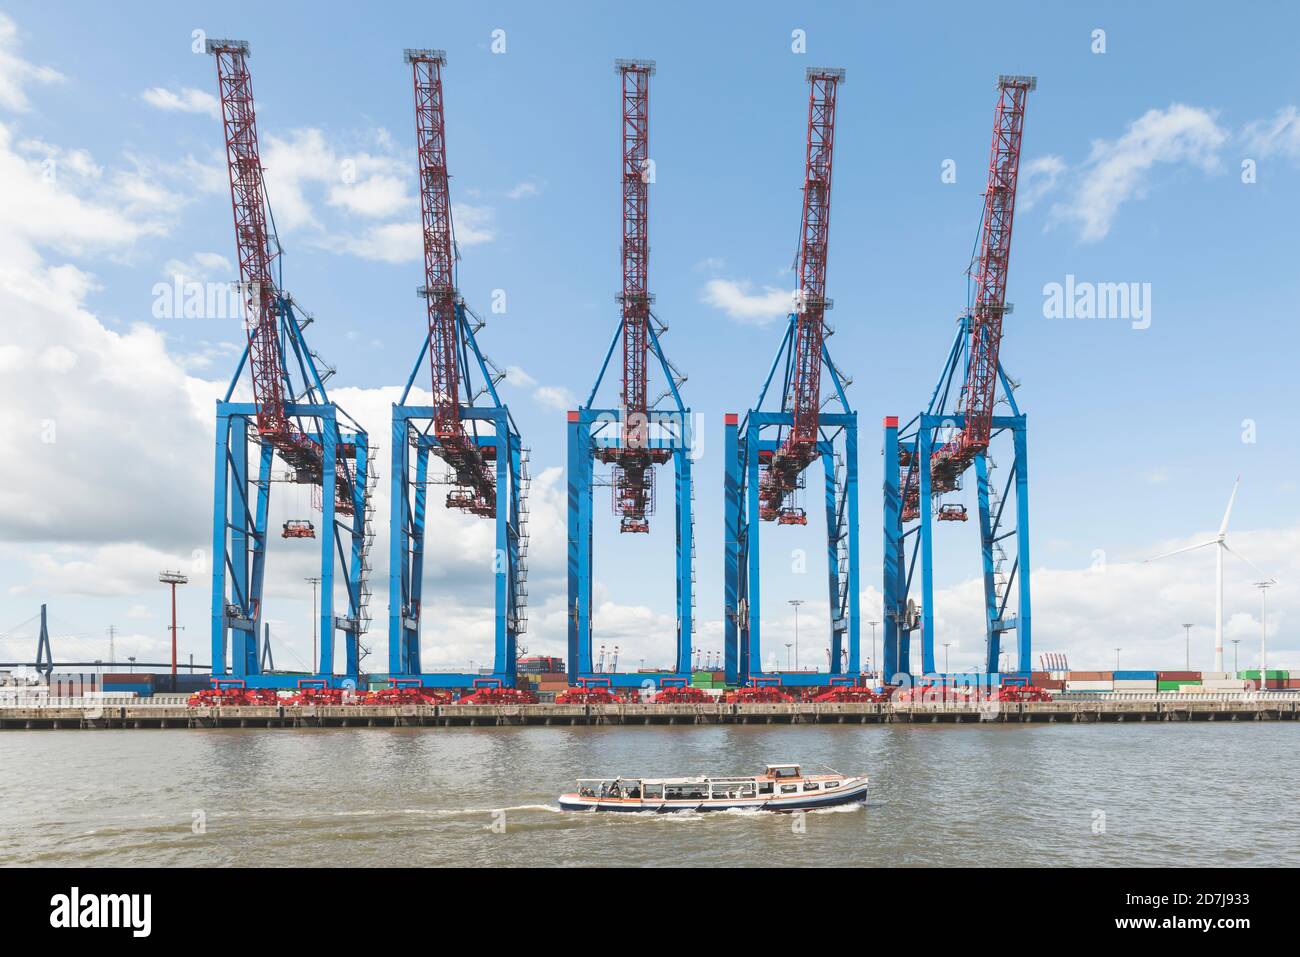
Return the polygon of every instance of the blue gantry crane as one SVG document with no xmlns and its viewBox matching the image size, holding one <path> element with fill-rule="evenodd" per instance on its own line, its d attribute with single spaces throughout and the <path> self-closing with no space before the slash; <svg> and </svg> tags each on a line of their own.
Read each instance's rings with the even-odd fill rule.
<svg viewBox="0 0 1300 957">
<path fill-rule="evenodd" d="M 329 397 L 324 384 L 334 370 L 323 367 L 304 336 L 312 320 L 283 289 L 282 256 L 263 180 L 246 41 L 208 40 L 205 47 L 216 61 L 239 264 L 247 343 L 223 399 L 217 403 L 215 456 L 211 632 L 213 677 L 241 681 L 250 687 L 280 687 L 289 679 L 263 672 L 259 643 L 270 530 L 268 526 L 272 484 L 281 481 L 310 487 L 322 516 L 319 530 L 309 519 L 295 518 L 283 524 L 282 537 L 292 540 L 317 539 L 319 551 L 319 660 L 311 664 L 317 675 L 341 686 L 355 686 L 363 651 L 361 640 L 369 622 L 368 550 L 373 541 L 371 490 L 374 478 L 367 433 Z M 235 401 L 234 395 L 245 366 L 250 370 L 252 401 Z M 335 639 L 341 633 L 344 646 L 343 672 L 335 675 Z M 340 582 L 346 593 L 346 612 L 336 615 L 336 596 Z M 289 467 L 288 475 L 273 473 L 276 460 Z"/>
<path fill-rule="evenodd" d="M 900 427 L 897 416 L 884 419 L 884 623 L 883 674 L 886 680 L 912 672 L 910 648 L 913 632 L 920 630 L 923 674 L 935 674 L 934 522 L 967 521 L 966 506 L 942 498 L 962 488 L 962 476 L 974 465 L 981 548 L 986 637 L 985 673 L 1001 672 L 1001 636 L 1011 630 L 1017 632 L 1017 672 L 1028 673 L 1031 667 L 1031 616 L 1026 419 L 1013 398 L 1014 385 L 999 360 L 1003 319 L 1010 310 L 1005 298 L 1025 108 L 1028 94 L 1037 87 L 1034 76 L 1000 76 L 977 258 L 971 270 L 971 293 L 941 375 L 925 410 Z M 1000 437 L 1009 448 L 1010 464 L 1003 479 L 997 478 L 992 442 Z M 1015 557 L 1009 559 L 1004 542 L 1015 538 Z M 999 401 L 1006 401 L 1007 414 L 994 414 Z"/>
<path fill-rule="evenodd" d="M 426 284 L 418 291 L 427 304 L 428 329 L 401 397 L 393 407 L 392 488 L 390 522 L 389 677 L 403 678 L 427 687 L 462 688 L 484 685 L 514 687 L 516 674 L 517 640 L 527 627 L 527 521 L 528 457 L 507 406 L 500 399 L 496 387 L 503 376 L 481 352 L 475 336 L 484 324 L 466 305 L 457 288 L 456 251 L 447 166 L 442 70 L 447 58 L 441 50 L 406 50 L 413 77 Z M 495 521 L 496 537 L 493 563 L 495 615 L 491 674 L 431 672 L 423 667 L 420 644 L 429 485 L 441 483 L 449 486 L 445 506 Z M 432 404 L 408 405 L 411 390 L 427 358 L 431 373 Z M 437 542 L 442 559 L 456 562 L 454 542 Z M 448 468 L 444 478 L 430 474 L 430 457 L 441 459 Z"/>
<path fill-rule="evenodd" d="M 691 414 L 679 391 L 684 379 L 666 357 L 659 338 L 667 331 L 651 308 L 653 297 L 648 291 L 648 197 L 652 174 L 649 155 L 649 81 L 655 70 L 653 60 L 619 60 L 615 65 L 621 81 L 622 267 L 621 318 L 585 405 L 568 413 L 568 672 L 571 682 L 595 681 L 616 687 L 686 683 L 690 678 L 694 608 L 694 541 Z M 593 488 L 595 484 L 594 463 L 610 464 L 612 500 L 622 533 L 646 533 L 655 507 L 655 467 L 673 462 L 676 536 L 676 651 L 672 669 L 652 675 L 596 670 L 592 658 Z M 620 341 L 624 357 L 620 408 L 597 407 L 598 393 Z M 653 400 L 649 398 L 649 367 L 652 358 L 663 374 L 664 392 Z"/>
<path fill-rule="evenodd" d="M 833 304 L 825 295 L 836 102 L 843 69 L 808 69 L 809 97 L 803 208 L 797 269 L 798 285 L 785 333 L 755 404 L 743 417 L 729 413 L 725 419 L 725 670 L 727 683 L 745 685 L 775 680 L 788 685 L 820 685 L 856 681 L 860 671 L 858 452 L 857 417 L 846 396 L 847 380 L 833 362 L 826 343 L 825 311 Z M 796 501 L 810 465 L 819 460 L 823 464 L 830 620 L 830 654 L 827 672 L 788 672 L 778 677 L 763 675 L 761 652 L 761 578 L 759 536 L 760 524 L 807 525 L 807 513 Z M 765 408 L 777 374 L 782 375 L 779 408 Z M 831 385 L 823 396 L 823 368 Z"/>
</svg>

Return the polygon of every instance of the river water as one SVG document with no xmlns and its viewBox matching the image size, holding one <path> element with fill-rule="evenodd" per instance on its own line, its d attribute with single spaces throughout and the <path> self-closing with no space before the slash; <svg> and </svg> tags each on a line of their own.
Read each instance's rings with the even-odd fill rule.
<svg viewBox="0 0 1300 957">
<path fill-rule="evenodd" d="M 1146 724 L 1112 725 L 608 727 L 219 730 L 17 731 L 0 733 L 0 865 L 746 865 L 1299 865 L 1300 825 L 1294 810 L 1300 790 L 1300 727 L 1290 723 Z M 872 776 L 873 792 L 867 806 L 794 815 L 757 812 L 670 815 L 578 814 L 557 811 L 554 798 L 579 776 L 753 773 L 766 763 L 791 761 Z"/>
</svg>

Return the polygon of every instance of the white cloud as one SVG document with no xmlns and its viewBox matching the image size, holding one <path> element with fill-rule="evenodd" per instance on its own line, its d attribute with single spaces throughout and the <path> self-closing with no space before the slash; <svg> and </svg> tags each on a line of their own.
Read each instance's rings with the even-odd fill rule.
<svg viewBox="0 0 1300 957">
<path fill-rule="evenodd" d="M 790 313 L 793 302 L 793 295 L 791 291 L 767 285 L 763 286 L 761 292 L 753 292 L 751 282 L 723 279 L 714 279 L 706 282 L 701 301 L 723 311 L 731 318 L 744 324 L 765 325 Z"/>
<path fill-rule="evenodd" d="M 374 218 L 387 217 L 408 209 L 412 201 L 406 187 L 406 179 L 386 173 L 376 173 L 359 182 L 334 184 L 329 193 L 329 202 L 333 205 L 342 207 L 354 214 Z"/>
<path fill-rule="evenodd" d="M 336 235 L 323 245 L 336 251 L 344 251 L 365 259 L 397 264 L 415 261 L 422 258 L 422 235 L 420 221 L 410 221 L 371 226 L 358 235 Z"/>
<path fill-rule="evenodd" d="M 564 411 L 576 408 L 577 400 L 570 390 L 562 386 L 542 385 L 525 370 L 517 366 L 511 366 L 506 369 L 506 381 L 513 387 L 520 390 L 529 390 L 535 402 L 547 408 Z"/>
<path fill-rule="evenodd" d="M 540 194 L 541 188 L 537 182 L 531 180 L 527 180 L 519 183 L 507 191 L 507 197 L 513 200 L 534 196 Z"/>
<path fill-rule="evenodd" d="M 1036 568 L 1032 574 L 1035 655 L 1050 651 L 1067 652 L 1071 667 L 1079 670 L 1112 669 L 1117 646 L 1123 668 L 1181 668 L 1184 658 L 1183 622 L 1192 622 L 1192 670 L 1213 668 L 1214 608 L 1214 556 L 1210 548 L 1153 563 L 1111 560 L 1089 568 Z M 1281 582 L 1268 593 L 1269 667 L 1300 667 L 1300 638 L 1294 624 L 1300 611 L 1300 525 L 1296 527 L 1271 530 L 1235 531 L 1229 534 L 1234 548 Z M 984 654 L 982 581 L 973 579 L 936 591 L 936 632 L 954 643 L 951 665 L 955 671 L 976 667 Z M 1239 639 L 1240 668 L 1257 667 L 1260 631 L 1260 592 L 1252 585 L 1257 576 L 1249 567 L 1229 556 L 1225 569 L 1225 667 L 1232 668 L 1233 638 Z M 1214 531 L 1207 529 L 1178 541 L 1148 543 L 1138 553 L 1149 555 L 1212 538 Z M 1014 633 L 1003 640 L 1010 643 L 1014 662 Z"/>
<path fill-rule="evenodd" d="M 141 98 L 149 105 L 160 110 L 178 112 L 204 114 L 214 118 L 220 118 L 220 101 L 212 94 L 195 88 L 185 87 L 178 91 L 174 91 L 161 87 L 151 87 L 142 93 Z"/>
<path fill-rule="evenodd" d="M 136 174 L 122 171 L 112 175 L 113 185 L 124 185 L 130 195 L 129 209 L 113 202 L 115 189 L 106 189 L 100 181 L 101 172 L 83 151 L 64 153 L 55 149 L 34 160 L 14 150 L 10 128 L 0 122 L 0 251 L 11 245 L 16 256 L 31 256 L 30 246 L 48 247 L 74 255 L 88 251 L 126 248 L 145 235 L 161 235 L 167 230 L 161 217 L 139 215 L 147 205 L 147 194 L 132 187 Z M 6 264 L 0 258 L 0 270 L 22 268 L 13 261 Z M 74 158 L 66 168 L 59 160 L 66 155 Z"/>
<path fill-rule="evenodd" d="M 1054 189 L 1058 181 L 1066 171 L 1066 165 L 1062 157 L 1053 154 L 1036 158 L 1025 165 L 1020 174 L 1020 181 L 1018 185 L 1018 202 L 1021 210 L 1026 211 L 1034 207 L 1043 197 Z"/>
<path fill-rule="evenodd" d="M 507 379 L 511 384 L 521 388 L 530 388 L 536 385 L 536 380 L 524 370 L 517 366 L 510 366 L 505 370 Z"/>
<path fill-rule="evenodd" d="M 494 211 L 489 207 L 468 205 L 453 202 L 452 208 L 455 237 L 458 246 L 470 246 L 490 242 L 496 237 L 493 225 Z"/>
<path fill-rule="evenodd" d="M 278 229 L 284 234 L 301 230 L 307 233 L 306 242 L 323 249 L 389 263 L 413 262 L 423 256 L 418 200 L 407 184 L 415 182 L 414 157 L 401 156 L 386 131 L 380 128 L 368 134 L 372 149 L 348 150 L 334 145 L 319 128 L 293 129 L 287 136 L 267 135 L 263 152 L 267 186 Z M 454 203 L 452 209 L 457 241 L 461 247 L 488 242 L 495 238 L 492 208 Z M 385 221 L 354 228 L 345 220 L 323 216 L 322 205 L 349 217 Z"/>
<path fill-rule="evenodd" d="M 1279 155 L 1294 161 L 1300 161 L 1300 113 L 1295 106 L 1288 106 L 1278 110 L 1274 117 L 1268 121 L 1253 121 L 1246 126 L 1243 132 L 1243 138 L 1248 149 L 1261 157 L 1270 157 Z"/>
<path fill-rule="evenodd" d="M 1130 124 L 1125 133 L 1115 140 L 1096 140 L 1071 197 L 1053 207 L 1053 219 L 1074 223 L 1079 229 L 1080 238 L 1086 242 L 1099 241 L 1107 235 L 1122 205 L 1131 200 L 1144 198 L 1148 191 L 1153 167 L 1159 164 L 1192 166 L 1209 173 L 1219 166 L 1219 151 L 1227 139 L 1227 133 L 1217 124 L 1214 114 L 1207 110 L 1182 104 L 1174 104 L 1165 110 L 1152 109 Z"/>
<path fill-rule="evenodd" d="M 169 278 L 178 277 L 182 283 L 216 280 L 233 281 L 237 279 L 232 263 L 223 255 L 213 252 L 196 252 L 188 260 L 170 259 L 163 265 L 163 274 Z"/>
<path fill-rule="evenodd" d="M 64 77 L 51 67 L 35 65 L 23 59 L 18 53 L 19 41 L 17 24 L 7 15 L 0 10 L 0 107 L 16 112 L 27 112 L 31 107 L 24 88 L 31 84 L 48 84 L 61 81 Z"/>
<path fill-rule="evenodd" d="M 534 391 L 533 396 L 538 403 L 546 407 L 562 411 L 574 409 L 577 403 L 576 398 L 571 391 L 566 388 L 557 386 L 540 386 Z"/>
</svg>

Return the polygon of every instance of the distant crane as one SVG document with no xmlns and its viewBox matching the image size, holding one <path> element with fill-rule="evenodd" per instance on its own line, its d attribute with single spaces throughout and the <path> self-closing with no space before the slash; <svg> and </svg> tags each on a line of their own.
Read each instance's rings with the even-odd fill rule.
<svg viewBox="0 0 1300 957">
<path fill-rule="evenodd" d="M 762 675 L 759 528 L 764 521 L 790 526 L 807 524 L 807 513 L 794 501 L 809 466 L 820 457 L 824 470 L 831 654 L 827 673 L 809 672 L 783 677 L 785 683 L 825 684 L 844 672 L 842 652 L 847 644 L 847 673 L 856 676 L 860 670 L 857 417 L 844 394 L 849 381 L 833 363 L 825 341 L 829 334 L 824 315 L 833 303 L 825 296 L 836 109 L 839 87 L 846 75 L 842 69 L 811 68 L 807 72 L 809 87 L 803 202 L 794 304 L 783 339 L 754 405 L 743 417 L 728 413 L 725 419 L 725 669 L 728 683 L 746 684 Z M 763 408 L 777 371 L 783 370 L 779 409 Z M 823 369 L 830 384 L 823 396 Z"/>
<path fill-rule="evenodd" d="M 973 293 L 927 409 L 899 429 L 897 416 L 885 418 L 884 669 L 886 678 L 909 672 L 911 631 L 922 628 L 922 670 L 928 674 L 935 670 L 933 575 L 933 521 L 966 521 L 966 506 L 940 503 L 939 496 L 960 489 L 962 476 L 973 463 L 976 469 L 983 568 L 987 648 L 985 668 L 991 674 L 1000 668 L 1002 633 L 1017 631 L 1019 671 L 1028 672 L 1031 666 L 1031 617 L 1029 579 L 1028 494 L 1025 420 L 1012 395 L 1014 386 L 999 362 L 1003 319 L 1011 311 L 1006 296 L 1013 221 L 1027 93 L 1037 88 L 1035 77 L 1004 75 L 999 80 L 977 259 L 971 274 Z M 1002 491 L 990 477 L 995 464 L 989 452 L 991 440 L 1004 431 L 1013 434 L 1013 463 Z M 919 613 L 909 597 L 918 560 L 921 572 Z M 1003 514 L 1014 487 L 1016 527 L 1006 529 Z M 1003 541 L 1015 535 L 1018 552 L 1008 571 Z M 995 415 L 999 382 L 1011 415 Z M 1017 614 L 1008 616 L 1008 602 L 1018 576 Z M 911 559 L 907 558 L 908 537 L 912 538 Z"/>
<path fill-rule="evenodd" d="M 457 253 L 449 189 L 442 72 L 447 56 L 442 50 L 408 49 L 403 56 L 411 68 L 414 94 L 425 284 L 417 291 L 426 301 L 427 327 L 417 359 L 399 401 L 393 405 L 392 493 L 390 519 L 390 573 L 389 670 L 393 676 L 419 677 L 422 686 L 461 687 L 484 684 L 513 686 L 517 672 L 518 638 L 527 630 L 528 456 L 507 406 L 502 403 L 495 387 L 505 377 L 480 350 L 475 334 L 485 325 L 467 306 L 457 287 Z M 450 485 L 445 506 L 496 521 L 494 655 L 491 675 L 430 673 L 423 669 L 420 642 L 428 485 L 442 481 Z M 431 371 L 432 405 L 412 405 L 407 402 L 427 355 Z M 429 475 L 430 455 L 445 461 L 449 473 L 444 480 Z"/>
<path fill-rule="evenodd" d="M 695 598 L 691 415 L 679 392 L 685 379 L 666 358 L 659 339 L 668 331 L 650 308 L 655 298 L 648 292 L 649 244 L 649 188 L 654 176 L 649 151 L 649 85 L 656 66 L 648 60 L 618 60 L 615 67 L 621 82 L 621 180 L 622 204 L 620 321 L 585 405 L 568 412 L 568 597 L 569 619 L 568 669 L 571 682 L 599 670 L 610 676 L 614 686 L 639 687 L 645 679 L 643 675 L 618 676 L 616 662 L 610 669 L 592 668 L 593 487 L 595 461 L 610 465 L 613 506 L 622 533 L 648 533 L 655 506 L 655 466 L 673 462 L 675 483 L 677 638 L 672 677 L 690 676 Z M 619 409 L 596 407 L 597 396 L 621 339 L 623 362 Z M 650 360 L 661 369 L 665 390 L 657 398 L 649 399 Z"/>
<path fill-rule="evenodd" d="M 265 188 L 248 62 L 251 52 L 246 41 L 210 39 L 205 47 L 216 63 L 248 343 L 217 411 L 213 538 L 212 663 L 213 677 L 234 676 L 253 686 L 271 687 L 283 680 L 262 674 L 259 651 L 273 460 L 278 456 L 291 470 L 289 481 L 314 488 L 323 517 L 320 539 L 320 658 L 312 664 L 320 675 L 334 675 L 334 634 L 343 632 L 346 655 L 341 680 L 355 683 L 359 672 L 360 641 L 369 623 L 369 550 L 373 540 L 372 467 L 367 433 L 328 397 L 319 359 L 306 342 L 305 331 L 312 321 L 283 290 L 281 249 Z M 313 523 L 297 520 L 285 523 L 284 538 L 315 538 Z M 245 364 L 250 369 L 252 403 L 231 401 Z M 347 593 L 347 614 L 335 616 L 335 560 Z M 249 470 L 249 445 L 259 453 L 256 476 Z"/>
</svg>

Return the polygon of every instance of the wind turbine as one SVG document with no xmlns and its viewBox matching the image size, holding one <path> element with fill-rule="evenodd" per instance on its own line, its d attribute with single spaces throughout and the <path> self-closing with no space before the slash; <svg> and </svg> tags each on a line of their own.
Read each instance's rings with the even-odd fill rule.
<svg viewBox="0 0 1300 957">
<path fill-rule="evenodd" d="M 1235 499 L 1240 481 L 1239 475 L 1234 484 L 1218 533 L 1215 538 L 1158 555 L 1145 561 L 1149 563 L 1181 553 L 1187 552 L 1210 546 L 1216 546 L 1216 588 L 1215 645 L 1215 671 L 1223 672 L 1223 552 L 1230 552 L 1261 575 L 1267 577 L 1259 568 L 1229 547 L 1226 541 L 1226 536 L 1230 515 Z"/>
</svg>

